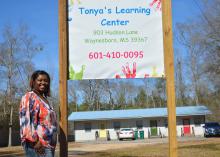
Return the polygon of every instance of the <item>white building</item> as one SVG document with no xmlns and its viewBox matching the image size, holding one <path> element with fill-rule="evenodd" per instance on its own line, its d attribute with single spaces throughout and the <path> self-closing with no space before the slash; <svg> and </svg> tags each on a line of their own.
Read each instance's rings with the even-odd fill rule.
<svg viewBox="0 0 220 157">
<path fill-rule="evenodd" d="M 117 131 L 121 128 L 132 128 L 136 130 L 144 132 L 144 138 L 157 137 L 164 137 L 168 136 L 168 131 L 167 108 L 148 108 L 144 109 L 138 109 L 120 110 L 100 111 L 78 112 L 74 112 L 68 117 L 69 125 L 69 137 L 73 137 L 75 141 L 81 141 L 96 140 L 98 134 L 98 138 L 106 139 L 117 139 Z M 177 125 L 177 136 L 203 136 L 203 128 L 202 126 L 205 122 L 205 115 L 211 114 L 207 107 L 203 106 L 186 106 L 182 107 L 176 107 Z"/>
</svg>

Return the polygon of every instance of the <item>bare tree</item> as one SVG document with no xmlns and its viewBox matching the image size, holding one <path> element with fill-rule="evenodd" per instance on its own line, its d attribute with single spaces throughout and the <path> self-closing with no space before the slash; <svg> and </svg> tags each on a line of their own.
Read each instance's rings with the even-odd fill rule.
<svg viewBox="0 0 220 157">
<path fill-rule="evenodd" d="M 156 80 L 155 78 L 155 82 L 154 87 L 155 87 L 152 92 L 152 94 L 153 98 L 156 103 L 155 102 L 154 107 L 162 107 L 166 106 L 166 94 L 165 79 L 161 78 L 157 78 Z"/>
<path fill-rule="evenodd" d="M 146 107 L 147 107 L 151 106 L 149 105 L 149 101 L 150 95 L 149 96 L 150 91 L 149 86 L 150 86 L 149 81 L 149 79 L 143 79 L 144 87 L 146 94 Z"/>
<path fill-rule="evenodd" d="M 175 78 L 176 82 L 176 92 L 177 97 L 176 102 L 177 100 L 177 105 L 181 105 L 179 106 L 185 105 L 187 104 L 186 99 L 186 94 L 185 94 L 187 89 L 186 88 L 186 87 L 183 75 L 183 70 L 182 66 L 183 60 L 182 62 L 182 57 L 178 57 L 176 60 L 176 80 Z"/>
<path fill-rule="evenodd" d="M 203 79 L 204 73 L 203 68 L 205 47 L 201 43 L 205 42 L 204 41 L 202 37 L 201 39 L 202 31 L 197 28 L 197 24 L 195 23 L 191 23 L 189 24 L 179 24 L 177 25 L 178 33 L 178 41 L 186 48 L 187 52 L 187 61 L 186 65 L 188 66 L 188 79 L 191 79 L 190 83 L 191 81 L 192 90 L 195 96 L 195 102 L 198 106 L 199 102 L 200 104 L 199 97 L 201 94 L 200 85 L 204 84 Z"/>
<path fill-rule="evenodd" d="M 26 74 L 21 75 L 21 73 L 20 76 L 23 76 L 23 80 L 28 83 L 28 81 L 31 75 L 35 68 L 33 63 L 32 60 L 35 55 L 39 52 L 43 50 L 43 45 L 40 43 L 35 43 L 35 36 L 29 34 L 27 25 L 21 25 L 19 30 L 20 40 L 21 46 L 22 44 L 21 50 L 23 53 L 24 54 L 22 60 L 22 64 L 19 65 L 21 66 L 17 66 L 19 73 L 20 73 L 22 72 Z M 51 80 L 53 80 L 52 75 L 51 76 Z"/>
<path fill-rule="evenodd" d="M 92 110 L 100 110 L 101 108 L 102 95 L 104 91 L 104 81 L 102 80 L 84 80 L 79 82 L 79 86 L 82 92 L 83 92 L 84 98 L 84 103 L 88 104 L 91 111 Z"/>
<path fill-rule="evenodd" d="M 220 18 L 219 20 L 220 12 L 220 1 L 218 0 L 212 0 L 211 2 L 209 1 L 204 1 L 203 5 L 204 7 L 206 12 L 204 14 L 203 10 L 204 10 L 202 7 L 201 10 L 202 18 L 198 25 L 201 29 L 205 30 L 205 35 L 203 36 L 204 40 L 204 43 L 203 43 L 206 47 L 206 51 L 205 55 L 206 55 L 205 73 L 206 73 L 213 84 L 214 89 L 220 93 L 220 44 Z"/>
<path fill-rule="evenodd" d="M 119 109 L 123 109 L 127 108 L 129 104 L 132 105 L 132 102 L 136 94 L 137 90 L 135 86 L 132 81 L 132 79 L 126 80 L 119 80 L 121 79 L 117 80 L 117 88 L 114 93 L 114 97 L 116 100 L 118 106 L 116 107 Z"/>
<path fill-rule="evenodd" d="M 92 80 L 82 80 L 84 81 L 80 81 L 79 84 L 80 88 L 83 93 L 84 97 L 84 103 L 88 104 L 91 111 L 92 107 L 93 108 L 94 92 L 95 92 L 94 90 L 94 86 Z"/>
<path fill-rule="evenodd" d="M 139 109 L 139 106 L 141 108 L 145 108 L 146 107 L 147 97 L 145 90 L 142 88 L 140 88 L 139 92 L 135 98 L 135 103 Z"/>
<path fill-rule="evenodd" d="M 195 21 L 190 21 L 187 23 L 178 24 L 177 27 L 178 32 L 177 39 L 181 45 L 185 47 L 187 51 L 186 59 L 189 61 L 184 64 L 188 66 L 188 72 L 186 73 L 189 77 L 188 78 L 188 85 L 192 87 L 192 92 L 194 93 L 195 99 L 196 104 L 203 103 L 204 101 L 204 94 L 209 94 L 209 90 L 211 93 L 214 88 L 217 93 L 220 89 L 220 46 L 220 22 L 219 18 L 220 14 L 220 1 L 218 0 L 207 1 L 207 0 L 201 1 L 194 1 L 197 7 L 200 12 L 199 18 L 197 17 Z"/>
<path fill-rule="evenodd" d="M 113 110 L 115 108 L 115 104 L 113 96 L 114 90 L 115 92 L 115 87 L 116 87 L 114 83 L 109 81 L 107 78 L 105 81 L 104 79 L 104 89 L 105 89 L 108 96 L 107 95 L 108 99 L 107 97 L 108 102 L 106 103 L 108 103 L 110 108 L 108 108 Z"/>
<path fill-rule="evenodd" d="M 6 88 L 1 90 L 5 90 L 5 102 L 10 108 L 8 113 L 10 118 L 9 123 L 9 135 L 8 146 L 11 146 L 12 123 L 15 101 L 16 103 L 16 95 L 20 95 L 19 90 L 20 89 L 27 90 L 26 86 L 21 87 L 26 83 L 20 78 L 23 78 L 27 72 L 26 69 L 20 70 L 22 65 L 28 64 L 29 66 L 32 65 L 31 60 L 34 56 L 29 56 L 32 53 L 36 52 L 34 48 L 37 45 L 35 45 L 31 42 L 31 36 L 28 31 L 27 28 L 24 29 L 23 25 L 21 25 L 15 30 L 10 26 L 5 26 L 2 33 L 3 38 L 1 42 L 0 43 L 0 73 L 2 73 L 3 74 L 1 79 L 6 83 L 3 87 L 7 87 Z M 27 52 L 26 43 L 29 42 L 31 43 L 28 45 L 34 49 L 28 49 L 28 51 Z M 29 55 L 28 60 L 26 60 L 25 57 Z"/>
<path fill-rule="evenodd" d="M 154 109 L 157 105 L 156 102 L 157 104 L 155 97 L 155 93 L 154 95 L 155 91 L 155 87 L 156 89 L 155 84 L 155 79 L 153 78 L 145 78 L 147 79 L 143 79 L 143 81 L 146 93 L 147 98 L 146 99 L 146 106 L 149 107 L 154 107 Z"/>
<path fill-rule="evenodd" d="M 67 98 L 71 99 L 68 101 L 73 103 L 72 104 L 72 106 L 73 104 L 75 109 L 73 110 L 77 112 L 78 111 L 78 107 L 77 102 L 79 98 L 79 95 L 77 93 L 78 85 L 76 81 L 68 81 L 68 91 L 69 97 Z M 69 104 L 68 105 L 68 106 L 71 105 L 71 103 Z"/>
</svg>

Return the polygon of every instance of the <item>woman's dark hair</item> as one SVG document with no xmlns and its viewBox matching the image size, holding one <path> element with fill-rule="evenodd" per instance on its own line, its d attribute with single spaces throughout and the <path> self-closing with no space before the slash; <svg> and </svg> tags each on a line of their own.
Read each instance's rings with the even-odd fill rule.
<svg viewBox="0 0 220 157">
<path fill-rule="evenodd" d="M 48 96 L 50 96 L 50 77 L 48 73 L 42 70 L 38 70 L 34 72 L 31 77 L 30 82 L 30 87 L 32 91 L 34 87 L 34 82 L 38 77 L 40 75 L 46 75 L 48 79 L 49 83 L 48 81 L 48 90 L 43 94 L 47 97 Z"/>
</svg>

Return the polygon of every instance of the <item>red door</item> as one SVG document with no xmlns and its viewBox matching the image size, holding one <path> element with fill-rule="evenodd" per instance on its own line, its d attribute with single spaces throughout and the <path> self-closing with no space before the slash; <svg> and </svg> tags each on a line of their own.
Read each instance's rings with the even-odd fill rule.
<svg viewBox="0 0 220 157">
<path fill-rule="evenodd" d="M 183 129 L 184 135 L 189 134 L 190 134 L 190 120 L 188 119 L 183 119 Z"/>
</svg>

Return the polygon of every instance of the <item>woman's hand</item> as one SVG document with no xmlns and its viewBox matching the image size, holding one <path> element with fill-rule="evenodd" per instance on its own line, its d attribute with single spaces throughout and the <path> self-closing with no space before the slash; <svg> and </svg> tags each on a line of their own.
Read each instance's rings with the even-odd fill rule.
<svg viewBox="0 0 220 157">
<path fill-rule="evenodd" d="M 44 147 L 43 146 L 40 142 L 39 140 L 35 145 L 34 148 L 36 152 L 40 155 L 44 155 L 45 153 Z"/>
</svg>

